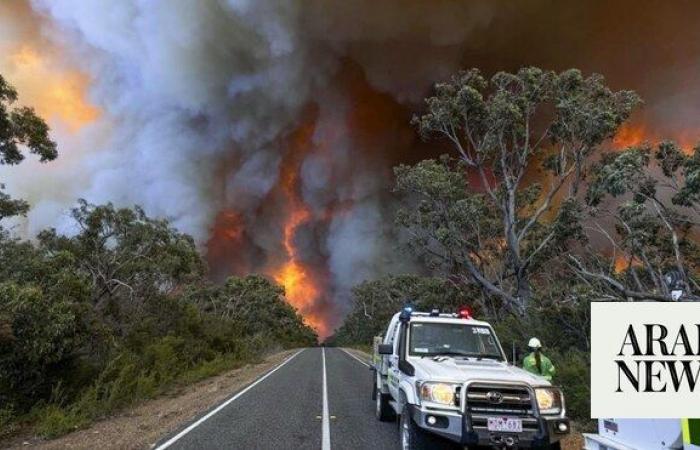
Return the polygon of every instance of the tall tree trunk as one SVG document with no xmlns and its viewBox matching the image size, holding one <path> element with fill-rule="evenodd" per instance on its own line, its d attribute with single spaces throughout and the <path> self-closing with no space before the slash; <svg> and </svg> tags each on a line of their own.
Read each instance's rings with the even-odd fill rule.
<svg viewBox="0 0 700 450">
<path fill-rule="evenodd" d="M 518 271 L 516 276 L 517 280 L 516 293 L 515 297 L 516 297 L 518 304 L 517 306 L 521 315 L 524 315 L 530 299 L 532 295 L 532 292 L 528 277 L 525 269 Z"/>
</svg>

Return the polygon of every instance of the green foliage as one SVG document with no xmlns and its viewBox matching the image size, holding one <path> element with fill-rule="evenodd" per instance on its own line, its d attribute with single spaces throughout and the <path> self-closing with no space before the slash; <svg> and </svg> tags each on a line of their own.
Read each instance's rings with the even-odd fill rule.
<svg viewBox="0 0 700 450">
<path fill-rule="evenodd" d="M 396 191 L 404 195 L 404 206 L 397 212 L 396 221 L 399 226 L 409 231 L 407 242 L 413 252 L 420 257 L 430 268 L 463 285 L 483 292 L 476 300 L 484 308 L 491 310 L 513 310 L 513 303 L 503 302 L 503 297 L 498 294 L 503 286 L 509 285 L 514 275 L 510 251 L 503 234 L 503 219 L 498 208 L 486 193 L 470 188 L 463 164 L 446 157 L 439 160 L 424 160 L 413 166 L 401 165 L 395 168 Z M 574 198 L 563 201 L 559 206 L 556 215 L 546 223 L 535 223 L 528 232 L 529 237 L 520 243 L 521 255 L 529 255 L 524 261 L 528 270 L 535 272 L 542 264 L 567 251 L 571 242 L 586 240 L 581 224 L 582 208 Z M 521 191 L 520 201 L 529 202 L 521 205 L 523 209 L 534 208 L 539 200 L 539 189 L 535 185 Z"/>
<path fill-rule="evenodd" d="M 6 404 L 0 407 L 0 439 L 8 437 L 17 430 L 18 427 L 14 420 L 15 416 L 14 412 L 11 406 Z"/>
<path fill-rule="evenodd" d="M 58 297 L 43 292 L 40 288 L 31 286 L 21 287 L 12 282 L 0 283 L 0 313 L 9 332 L 0 340 L 0 398 L 21 408 L 29 406 L 34 395 L 48 395 L 52 385 L 65 376 L 65 370 L 72 362 L 74 352 L 78 351 L 86 337 L 80 318 L 81 313 L 80 308 L 70 297 Z"/>
<path fill-rule="evenodd" d="M 9 217 L 26 214 L 29 208 L 29 204 L 25 201 L 20 199 L 14 199 L 4 192 L 2 192 L 5 188 L 4 184 L 0 183 L 0 219 L 7 217 Z"/>
<path fill-rule="evenodd" d="M 72 214 L 79 232 L 72 236 L 64 236 L 51 229 L 40 233 L 37 245 L 11 239 L 0 233 L 0 403 L 3 407 L 1 420 L 10 423 L 19 415 L 34 421 L 40 434 L 49 438 L 65 433 L 121 408 L 158 395 L 175 385 L 194 381 L 258 358 L 270 349 L 314 345 L 316 336 L 284 298 L 282 288 L 260 276 L 230 277 L 224 285 L 213 285 L 205 280 L 204 264 L 191 238 L 172 229 L 166 221 L 150 219 L 140 208 L 119 209 L 110 204 L 97 206 L 81 201 Z"/>
<path fill-rule="evenodd" d="M 470 252 L 477 251 L 481 252 L 498 251 L 494 246 L 482 240 L 481 235 L 493 235 L 498 232 L 498 218 L 489 207 L 489 203 L 483 194 L 473 193 L 467 190 L 467 181 L 462 168 L 455 161 L 445 157 L 440 160 L 424 160 L 413 166 L 401 165 L 395 168 L 396 184 L 396 191 L 408 196 L 408 205 L 398 211 L 396 219 L 398 225 L 412 231 L 411 237 L 408 241 L 415 253 L 422 257 L 429 267 L 449 273 L 465 259 L 471 260 Z"/>
<path fill-rule="evenodd" d="M 674 177 L 680 170 L 683 182 L 678 191 L 673 198 L 673 203 L 680 206 L 691 207 L 700 202 L 700 146 L 696 146 L 693 150 L 691 156 L 687 157 L 672 143 L 667 142 L 660 145 L 659 150 L 656 154 L 656 158 L 662 165 L 664 173 L 669 177 Z"/>
<path fill-rule="evenodd" d="M 515 343 L 522 351 L 529 337 L 536 336 L 542 339 L 559 372 L 556 381 L 564 386 L 573 418 L 581 419 L 588 416 L 589 302 L 597 296 L 595 285 L 580 270 L 572 277 L 571 260 L 584 267 L 576 252 L 584 246 L 592 248 L 588 232 L 587 213 L 609 196 L 622 196 L 634 189 L 633 201 L 655 194 L 657 188 L 642 169 L 649 164 L 650 152 L 642 149 L 617 156 L 604 156 L 597 165 L 592 157 L 602 142 L 613 136 L 641 99 L 631 91 L 612 91 L 599 74 L 584 77 L 577 69 L 558 73 L 531 67 L 513 73 L 499 72 L 488 80 L 476 69 L 468 70 L 435 87 L 434 94 L 425 100 L 425 111 L 412 119 L 424 139 L 443 139 L 454 148 L 457 162 L 446 157 L 395 168 L 396 188 L 404 204 L 397 214 L 397 223 L 406 233 L 409 246 L 432 269 L 457 286 L 474 290 L 470 301 L 479 306 L 481 317 L 492 322 L 506 348 Z M 690 190 L 680 189 L 673 201 L 681 205 L 696 194 L 692 182 L 700 186 L 700 159 L 686 158 L 675 148 L 665 145 L 656 155 L 666 173 L 682 173 Z M 356 305 L 338 334 L 359 345 L 401 307 L 388 299 L 375 301 L 388 310 L 380 315 L 383 323 L 375 325 L 356 293 Z M 640 229 L 634 245 L 657 238 L 660 224 L 648 228 L 650 221 L 646 209 L 624 205 L 619 214 Z M 590 170 L 593 180 L 583 205 L 578 191 Z"/>
<path fill-rule="evenodd" d="M 618 154 L 610 153 L 603 155 L 600 163 L 595 166 L 592 172 L 593 178 L 589 184 L 586 194 L 586 199 L 589 205 L 598 206 L 606 195 L 617 197 L 623 195 L 637 186 L 646 185 L 647 179 L 644 170 L 651 161 L 651 148 L 647 146 L 631 148 Z"/>
<path fill-rule="evenodd" d="M 419 310 L 429 310 L 435 306 L 450 312 L 465 304 L 474 307 L 477 318 L 488 321 L 493 325 L 510 360 L 513 343 L 519 355 L 517 363 L 520 364 L 527 350 L 527 341 L 535 335 L 543 342 L 545 354 L 551 359 L 557 370 L 554 380 L 555 384 L 562 387 L 566 396 L 568 414 L 580 424 L 589 427 L 590 409 L 589 363 L 590 339 L 590 302 L 593 298 L 585 284 L 575 284 L 560 275 L 548 285 L 541 285 L 529 306 L 526 315 L 497 315 L 474 302 L 476 295 L 458 289 L 446 280 L 439 278 L 427 278 L 409 275 L 401 275 L 363 282 L 354 289 L 354 303 L 352 309 L 330 343 L 336 345 L 361 347 L 368 352 L 372 337 L 383 333 L 391 317 L 409 300 Z"/>
<path fill-rule="evenodd" d="M 497 297 L 508 308 L 522 315 L 533 293 L 531 274 L 537 270 L 537 263 L 568 248 L 567 241 L 581 239 L 583 232 L 577 223 L 581 214 L 576 195 L 590 156 L 603 141 L 612 137 L 640 100 L 632 91 L 613 91 L 606 86 L 604 78 L 596 74 L 586 77 L 574 69 L 558 73 L 528 66 L 515 73 L 498 72 L 488 81 L 477 69 L 461 72 L 447 82 L 435 84 L 435 94 L 425 100 L 426 110 L 412 120 L 425 139 L 444 139 L 452 146 L 461 165 L 424 160 L 413 167 L 400 166 L 396 170 L 397 188 L 409 205 L 399 213 L 399 223 L 408 230 L 413 247 L 433 265 L 437 261 L 451 277 L 458 276 L 463 284 L 476 284 L 488 295 Z M 528 181 L 536 171 L 543 183 Z M 467 186 L 466 177 L 477 181 L 476 186 Z"/>
<path fill-rule="evenodd" d="M 75 413 L 71 411 L 67 411 L 59 406 L 54 404 L 50 404 L 35 413 L 36 419 L 36 432 L 41 436 L 49 439 L 57 437 L 75 430 L 83 426 L 87 423 L 87 419 L 83 416 Z"/>
<path fill-rule="evenodd" d="M 590 415 L 590 353 L 575 349 L 565 349 L 559 346 L 547 355 L 555 362 L 557 373 L 553 382 L 562 387 L 565 393 L 566 406 L 569 417 L 576 421 L 582 431 L 594 431 L 594 423 Z"/>
<path fill-rule="evenodd" d="M 192 238 L 171 228 L 166 221 L 149 219 L 139 207 L 116 209 L 112 204 L 94 206 L 80 199 L 78 207 L 72 210 L 72 217 L 82 232 L 72 237 L 59 236 L 54 229 L 41 232 L 38 237 L 41 249 L 50 254 L 68 253 L 74 258 L 76 270 L 90 281 L 93 294 L 91 301 L 98 307 L 113 307 L 117 304 L 137 306 L 140 299 L 170 292 L 181 284 L 196 279 L 202 274 L 203 265 Z"/>
<path fill-rule="evenodd" d="M 468 292 L 459 289 L 447 281 L 439 278 L 423 277 L 411 275 L 388 276 L 374 281 L 366 281 L 356 286 L 353 290 L 354 301 L 352 309 L 334 337 L 333 343 L 340 345 L 370 345 L 373 337 L 382 334 L 391 317 L 407 302 L 411 303 L 419 310 L 430 310 L 434 308 L 449 311 L 455 311 L 458 307 L 471 303 L 471 297 Z"/>
<path fill-rule="evenodd" d="M 700 163 L 700 147 L 686 155 L 674 142 L 663 142 L 655 148 L 648 144 L 629 148 L 622 152 L 607 154 L 593 167 L 586 195 L 588 210 L 588 221 L 596 225 L 598 235 L 603 237 L 610 250 L 607 254 L 602 254 L 594 248 L 589 247 L 587 253 L 580 256 L 570 256 L 574 271 L 591 281 L 600 298 L 673 301 L 672 290 L 681 291 L 687 300 L 698 300 L 698 270 L 700 262 L 700 249 L 696 242 L 697 224 L 694 218 L 700 210 Z M 614 229 L 606 229 L 598 223 L 601 219 L 614 224 Z"/>
<path fill-rule="evenodd" d="M 298 345 L 301 341 L 311 346 L 316 341 L 317 337 L 310 328 L 298 326 L 302 323 L 302 318 L 292 306 L 282 300 L 284 296 L 284 289 L 280 286 L 274 284 L 267 278 L 257 275 L 252 275 L 241 278 L 237 277 L 229 277 L 222 286 L 207 284 L 200 286 L 193 286 L 184 294 L 187 298 L 208 313 L 239 324 L 243 333 L 251 336 L 259 334 L 266 334 L 272 336 L 280 343 L 288 342 L 293 345 Z"/>
</svg>

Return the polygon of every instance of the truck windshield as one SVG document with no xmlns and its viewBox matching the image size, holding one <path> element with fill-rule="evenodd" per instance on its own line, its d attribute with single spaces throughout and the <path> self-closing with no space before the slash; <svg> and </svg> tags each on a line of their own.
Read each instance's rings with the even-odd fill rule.
<svg viewBox="0 0 700 450">
<path fill-rule="evenodd" d="M 409 352 L 410 356 L 459 356 L 503 360 L 502 353 L 490 328 L 483 326 L 448 323 L 411 323 Z"/>
</svg>

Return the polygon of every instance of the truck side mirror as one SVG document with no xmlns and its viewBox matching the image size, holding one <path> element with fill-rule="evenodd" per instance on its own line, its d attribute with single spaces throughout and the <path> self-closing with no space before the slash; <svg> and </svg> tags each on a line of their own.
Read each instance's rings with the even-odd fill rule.
<svg viewBox="0 0 700 450">
<path fill-rule="evenodd" d="M 389 344 L 379 344 L 378 346 L 378 350 L 377 350 L 380 355 L 391 355 L 393 352 L 393 345 Z"/>
</svg>

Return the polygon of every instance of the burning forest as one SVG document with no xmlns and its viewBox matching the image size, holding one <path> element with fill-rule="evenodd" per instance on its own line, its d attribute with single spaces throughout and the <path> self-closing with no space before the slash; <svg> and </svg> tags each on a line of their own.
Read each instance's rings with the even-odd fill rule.
<svg viewBox="0 0 700 450">
<path fill-rule="evenodd" d="M 244 1 L 161 2 L 148 8 L 136 1 L 114 2 L 108 6 L 71 0 L 14 0 L 0 4 L 0 71 L 22 91 L 21 99 L 47 118 L 62 149 L 62 156 L 50 169 L 32 161 L 1 174 L 9 192 L 27 199 L 33 207 L 25 218 L 16 219 L 12 232 L 29 238 L 48 226 L 67 233 L 74 232 L 65 214 L 78 198 L 121 205 L 141 205 L 149 214 L 170 219 L 176 228 L 193 236 L 210 266 L 211 279 L 219 281 L 229 275 L 262 274 L 284 286 L 286 298 L 323 337 L 330 336 L 350 309 L 352 287 L 363 281 L 387 274 L 420 270 L 418 263 L 397 249 L 402 237 L 393 226 L 392 166 L 446 153 L 446 146 L 421 141 L 409 122 L 433 84 L 466 67 L 480 67 L 486 73 L 534 64 L 557 70 L 573 67 L 604 74 L 612 87 L 638 90 L 646 103 L 609 143 L 610 149 L 673 137 L 689 150 L 700 136 L 700 85 L 697 80 L 700 34 L 690 11 L 700 12 L 696 3 L 660 12 L 653 1 L 642 7 L 636 2 L 530 2 L 525 6 L 509 2 L 331 1 L 286 2 Z"/>
<path fill-rule="evenodd" d="M 605 371 L 613 367 L 625 331 L 659 320 L 657 334 L 676 329 L 697 330 L 691 314 L 700 300 L 700 80 L 700 5 L 697 1 L 411 0 L 94 0 L 0 0 L 0 446 L 123 448 L 189 445 L 273 448 L 330 445 L 331 437 L 355 448 L 422 448 L 420 436 L 484 446 L 574 450 L 595 440 L 592 417 L 611 393 Z M 693 417 L 688 394 L 657 402 L 672 391 L 660 386 L 657 397 L 638 398 L 611 412 L 623 417 L 646 401 L 651 412 L 683 404 L 684 416 Z M 399 427 L 369 427 L 359 414 L 332 420 L 339 396 L 346 410 L 374 410 L 378 420 L 398 418 Z M 517 412 L 498 404 L 515 391 L 533 405 Z M 678 420 L 664 442 L 679 444 L 692 424 Z M 634 421 L 624 421 L 610 439 L 622 439 Z M 488 417 L 473 405 L 489 402 Z M 607 430 L 614 419 L 604 419 L 597 430 Z M 655 417 L 674 417 L 675 408 Z M 366 360 L 376 376 L 366 377 Z"/>
</svg>

